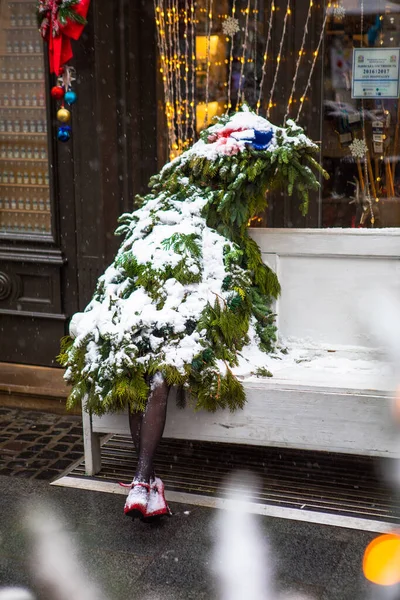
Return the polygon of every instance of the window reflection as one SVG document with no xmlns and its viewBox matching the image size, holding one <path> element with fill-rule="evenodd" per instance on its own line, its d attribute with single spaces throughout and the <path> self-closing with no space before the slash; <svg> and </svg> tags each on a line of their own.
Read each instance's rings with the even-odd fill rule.
<svg viewBox="0 0 400 600">
<path fill-rule="evenodd" d="M 51 228 L 47 144 L 47 127 L 44 85 L 44 63 L 42 45 L 37 30 L 34 2 L 21 0 L 0 5 L 0 233 L 34 234 L 48 234 Z"/>
<path fill-rule="evenodd" d="M 332 177 L 324 186 L 322 197 L 322 226 L 327 227 L 396 227 L 400 225 L 400 210 L 399 129 L 400 105 L 398 101 L 398 68 L 391 71 L 391 65 L 397 64 L 399 57 L 398 52 L 394 50 L 399 45 L 400 7 L 392 2 L 373 3 L 368 1 L 363 2 L 364 12 L 362 16 L 360 1 L 350 0 L 342 3 L 344 10 L 344 18 L 331 18 L 326 33 L 324 64 L 324 110 L 322 140 L 322 150 L 324 165 Z M 354 98 L 361 93 L 365 98 Z M 371 85 L 367 80 L 368 75 L 371 79 Z"/>
</svg>

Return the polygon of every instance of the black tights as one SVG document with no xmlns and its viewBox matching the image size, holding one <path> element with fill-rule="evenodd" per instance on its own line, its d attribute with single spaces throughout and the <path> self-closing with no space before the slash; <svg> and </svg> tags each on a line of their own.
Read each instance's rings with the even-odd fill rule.
<svg viewBox="0 0 400 600">
<path fill-rule="evenodd" d="M 157 449 L 162 437 L 164 429 L 166 417 L 167 401 L 169 391 L 169 387 L 161 375 L 157 372 L 150 380 L 150 392 L 145 411 L 144 413 L 138 412 L 130 412 L 129 417 L 130 429 L 132 438 L 138 457 L 138 463 L 136 472 L 134 478 L 135 480 L 148 483 L 154 476 L 153 462 Z"/>
</svg>

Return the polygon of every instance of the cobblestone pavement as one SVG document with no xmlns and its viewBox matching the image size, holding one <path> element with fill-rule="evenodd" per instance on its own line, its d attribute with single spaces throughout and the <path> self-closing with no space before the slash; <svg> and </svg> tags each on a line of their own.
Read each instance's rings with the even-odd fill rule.
<svg viewBox="0 0 400 600">
<path fill-rule="evenodd" d="M 38 479 L 50 481 L 54 480 L 72 464 L 83 457 L 83 443 L 81 417 L 71 415 L 57 415 L 44 412 L 0 407 L 0 475 L 7 475 L 21 477 L 27 479 Z"/>
</svg>

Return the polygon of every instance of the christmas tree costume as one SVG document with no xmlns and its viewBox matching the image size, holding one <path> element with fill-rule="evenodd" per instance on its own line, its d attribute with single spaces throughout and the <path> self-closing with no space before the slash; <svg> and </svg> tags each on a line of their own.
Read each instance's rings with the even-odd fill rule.
<svg viewBox="0 0 400 600">
<path fill-rule="evenodd" d="M 296 188 L 302 201 L 302 211 L 307 211 L 308 191 L 320 186 L 311 168 L 324 172 L 313 156 L 319 149 L 294 122 L 288 121 L 287 128 L 279 128 L 245 108 L 229 117 L 223 117 L 201 134 L 201 139 L 190 149 L 164 167 L 150 182 L 151 192 L 141 200 L 141 208 L 120 218 L 121 224 L 117 231 L 124 239 L 113 263 L 100 278 L 93 298 L 85 311 L 74 316 L 70 329 L 71 337 L 64 338 L 60 361 L 66 368 L 65 379 L 73 386 L 67 405 L 73 406 L 82 401 L 88 410 L 97 414 L 129 408 L 132 436 L 139 453 L 143 446 L 143 424 L 148 417 L 156 437 L 161 437 L 165 418 L 166 399 L 171 385 L 184 389 L 199 409 L 242 408 L 245 402 L 243 387 L 232 371 L 238 364 L 249 359 L 251 348 L 264 353 L 272 350 L 275 342 L 274 318 L 270 307 L 271 299 L 279 294 L 279 284 L 275 275 L 262 261 L 260 250 L 247 233 L 248 221 L 266 208 L 266 192 L 280 186 L 291 195 Z M 135 481 L 151 485 L 152 467 L 148 465 Z M 145 497 L 151 491 L 143 487 L 137 495 Z M 147 447 L 153 440 L 144 441 Z M 153 425 L 158 419 L 160 427 Z"/>
</svg>

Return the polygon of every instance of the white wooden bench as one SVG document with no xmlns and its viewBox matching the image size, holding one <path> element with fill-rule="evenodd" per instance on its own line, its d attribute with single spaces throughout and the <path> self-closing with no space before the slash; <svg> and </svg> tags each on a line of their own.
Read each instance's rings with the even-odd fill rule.
<svg viewBox="0 0 400 600">
<path fill-rule="evenodd" d="M 400 300 L 400 230 L 260 230 L 251 232 L 262 251 L 264 260 L 277 272 L 282 286 L 282 294 L 276 305 L 279 333 L 282 338 L 294 338 L 304 345 L 304 356 L 294 363 L 276 361 L 273 379 L 250 378 L 243 380 L 248 402 L 243 410 L 232 413 L 223 410 L 215 413 L 194 412 L 190 407 L 178 409 L 172 396 L 169 401 L 165 437 L 184 439 L 297 448 L 358 454 L 396 457 L 400 455 L 390 420 L 390 408 L 393 384 L 385 362 L 371 348 L 371 334 L 364 322 L 358 320 L 359 308 L 371 285 L 381 290 L 392 290 Z M 129 433 L 127 414 L 107 415 L 100 418 L 83 413 L 86 472 L 91 476 L 100 470 L 99 435 L 106 433 Z M 371 306 L 371 318 L 379 318 L 379 306 Z"/>
</svg>

